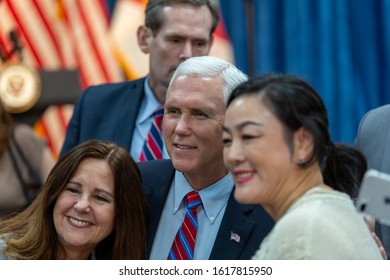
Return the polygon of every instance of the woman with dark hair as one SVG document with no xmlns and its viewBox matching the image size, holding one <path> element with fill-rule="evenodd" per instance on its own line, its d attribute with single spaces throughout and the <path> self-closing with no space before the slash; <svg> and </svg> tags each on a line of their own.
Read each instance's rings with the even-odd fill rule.
<svg viewBox="0 0 390 280">
<path fill-rule="evenodd" d="M 235 197 L 240 203 L 259 203 L 273 217 L 276 223 L 273 229 L 263 241 L 253 259 L 382 259 L 380 252 L 366 224 L 355 208 L 352 200 L 357 194 L 361 178 L 366 170 L 365 159 L 358 151 L 346 146 L 333 144 L 328 129 L 327 111 L 320 97 L 307 82 L 294 76 L 282 75 L 268 75 L 252 79 L 238 86 L 229 99 L 223 134 L 225 164 L 232 174 L 236 184 Z"/>
<path fill-rule="evenodd" d="M 6 109 L 0 99 L 0 220 L 13 212 L 18 211 L 24 208 L 33 200 L 45 181 L 51 169 L 54 165 L 55 161 L 45 141 L 35 134 L 31 126 L 24 124 L 18 124 L 13 121 L 10 113 Z"/>
<path fill-rule="evenodd" d="M 54 166 L 39 195 L 27 209 L 16 216 L 0 222 L 0 259 L 144 259 L 146 228 L 146 202 L 142 187 L 139 169 L 127 151 L 110 142 L 91 140 L 77 146 L 70 151 Z"/>
</svg>

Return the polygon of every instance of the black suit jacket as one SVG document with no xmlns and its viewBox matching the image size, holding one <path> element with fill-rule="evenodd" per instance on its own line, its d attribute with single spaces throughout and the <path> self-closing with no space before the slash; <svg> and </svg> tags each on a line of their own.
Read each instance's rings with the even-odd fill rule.
<svg viewBox="0 0 390 280">
<path fill-rule="evenodd" d="M 60 155 L 62 156 L 73 147 L 87 140 L 95 139 L 112 141 L 125 148 L 130 150 L 135 124 L 144 95 L 144 84 L 145 78 L 134 81 L 94 86 L 87 88 L 82 94 L 75 105 L 73 114 L 68 126 L 64 143 Z"/>
<path fill-rule="evenodd" d="M 220 260 L 229 259 L 250 259 L 255 253 L 264 237 L 266 236 L 275 223 L 260 205 L 248 205 L 240 204 L 233 198 L 233 191 L 229 199 L 220 228 L 210 255 L 210 259 Z M 174 176 L 175 171 L 170 160 L 156 160 L 138 164 L 141 171 L 149 208 L 147 238 L 147 257 L 149 257 L 161 214 Z M 230 239 L 232 231 L 240 236 L 240 241 L 238 242 Z"/>
</svg>

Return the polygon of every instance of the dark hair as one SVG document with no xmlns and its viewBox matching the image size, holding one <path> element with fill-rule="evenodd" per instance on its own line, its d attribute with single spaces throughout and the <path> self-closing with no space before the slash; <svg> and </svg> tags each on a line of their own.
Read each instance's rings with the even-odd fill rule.
<svg viewBox="0 0 390 280">
<path fill-rule="evenodd" d="M 367 168 L 366 162 L 364 156 L 358 151 L 345 145 L 334 145 L 331 139 L 328 127 L 328 118 L 326 108 L 321 98 L 310 84 L 300 78 L 292 75 L 274 74 L 269 74 L 263 76 L 252 78 L 238 86 L 233 92 L 228 101 L 228 106 L 236 97 L 244 95 L 258 95 L 264 103 L 274 114 L 284 126 L 284 139 L 289 146 L 292 154 L 293 152 L 292 136 L 295 131 L 302 127 L 306 128 L 311 134 L 313 138 L 313 151 L 309 158 L 304 162 L 297 164 L 302 168 L 306 168 L 317 161 L 321 167 L 325 184 L 348 194 L 352 197 L 356 196 L 363 175 Z"/>
<path fill-rule="evenodd" d="M 145 12 L 145 25 L 151 29 L 153 34 L 156 35 L 160 28 L 163 24 L 164 18 L 163 11 L 164 7 L 183 3 L 188 4 L 199 7 L 205 5 L 209 8 L 212 16 L 212 24 L 210 32 L 210 38 L 216 29 L 220 16 L 219 11 L 218 0 L 149 0 L 146 7 Z"/>
<path fill-rule="evenodd" d="M 146 216 L 146 200 L 142 188 L 140 172 L 137 165 L 126 150 L 110 142 L 92 140 L 83 143 L 73 148 L 53 167 L 41 192 L 30 206 L 24 211 L 8 220 L 0 221 L 0 232 L 7 244 L 7 248 L 3 251 L 6 255 L 20 259 L 56 259 L 59 243 L 53 220 L 53 210 L 58 197 L 83 160 L 92 158 L 106 161 L 113 172 L 115 195 L 114 193 L 115 205 L 114 228 L 111 234 L 97 245 L 95 251 L 97 259 L 141 259 L 145 257 Z"/>
<path fill-rule="evenodd" d="M 7 112 L 0 99 L 0 155 L 1 155 L 5 152 L 9 145 L 12 132 L 14 125 L 12 118 L 9 112 Z"/>
<path fill-rule="evenodd" d="M 334 155 L 329 157 L 326 163 L 322 168 L 322 171 L 325 183 L 330 186 L 344 186 L 340 189 L 351 190 L 347 193 L 354 199 L 358 197 L 359 189 L 361 183 L 363 179 L 364 174 L 367 170 L 367 162 L 365 156 L 358 150 L 344 144 L 340 143 L 335 144 L 335 149 L 329 153 L 334 153 Z"/>
</svg>

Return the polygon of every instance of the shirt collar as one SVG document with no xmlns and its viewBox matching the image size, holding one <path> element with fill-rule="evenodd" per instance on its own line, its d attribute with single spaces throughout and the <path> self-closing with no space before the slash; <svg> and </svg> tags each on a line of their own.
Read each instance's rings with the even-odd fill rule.
<svg viewBox="0 0 390 280">
<path fill-rule="evenodd" d="M 217 182 L 199 192 L 202 202 L 204 211 L 207 218 L 212 225 L 216 218 L 227 203 L 234 186 L 234 183 L 230 172 Z M 184 198 L 187 193 L 194 190 L 188 182 L 182 172 L 176 171 L 174 181 L 174 202 L 173 213 L 177 212 L 182 204 Z"/>
<path fill-rule="evenodd" d="M 149 82 L 149 77 L 147 77 L 144 82 L 144 85 L 145 97 L 143 102 L 145 102 L 144 111 L 143 109 L 140 113 L 139 120 L 138 118 L 140 124 L 148 120 L 153 114 L 157 108 L 161 105 L 157 99 L 156 98 L 150 87 Z"/>
</svg>

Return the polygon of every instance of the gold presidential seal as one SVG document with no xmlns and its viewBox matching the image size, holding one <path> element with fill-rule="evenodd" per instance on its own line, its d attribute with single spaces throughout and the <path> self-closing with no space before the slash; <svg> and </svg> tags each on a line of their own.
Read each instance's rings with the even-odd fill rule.
<svg viewBox="0 0 390 280">
<path fill-rule="evenodd" d="M 6 63 L 0 67 L 0 98 L 2 101 L 6 110 L 11 113 L 22 113 L 27 111 L 33 107 L 38 101 L 41 94 L 41 82 L 40 77 L 37 71 L 22 63 Z"/>
</svg>

